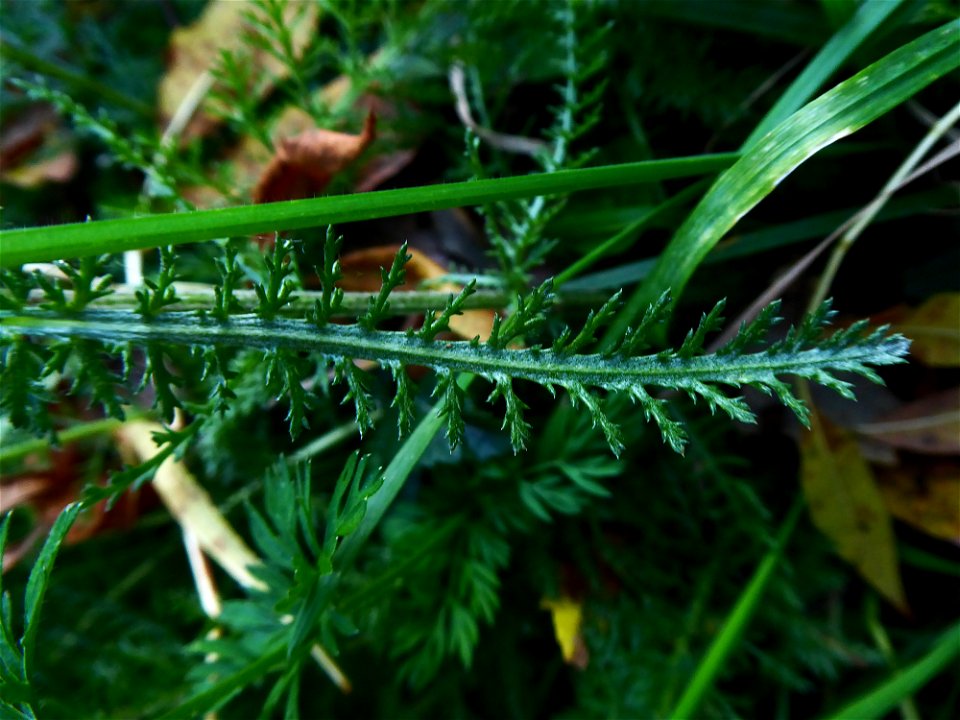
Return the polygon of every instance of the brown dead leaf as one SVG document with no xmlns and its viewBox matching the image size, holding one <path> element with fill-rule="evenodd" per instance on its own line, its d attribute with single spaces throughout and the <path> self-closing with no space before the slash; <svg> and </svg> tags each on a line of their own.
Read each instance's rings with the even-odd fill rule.
<svg viewBox="0 0 960 720">
<path fill-rule="evenodd" d="M 891 513 L 897 518 L 930 535 L 960 545 L 960 468 L 954 463 L 941 463 L 926 472 L 919 472 L 916 465 L 882 471 L 878 475 L 880 493 Z"/>
<path fill-rule="evenodd" d="M 263 171 L 252 193 L 253 203 L 261 203 L 304 198 L 321 193 L 333 177 L 353 162 L 372 142 L 376 134 L 376 119 L 374 113 L 369 113 L 360 134 L 355 135 L 316 128 L 279 141 L 275 154 Z"/>
<path fill-rule="evenodd" d="M 389 245 L 368 248 L 344 254 L 340 260 L 343 277 L 339 284 L 344 290 L 371 293 L 378 291 L 381 285 L 380 268 L 390 266 L 400 246 Z M 492 328 L 494 311 L 489 309 L 473 309 L 452 317 L 449 324 L 451 330 L 463 339 L 472 339 L 479 335 L 482 342 L 488 339 Z M 408 254 L 412 256 L 406 266 L 406 283 L 398 287 L 396 291 L 412 290 L 425 280 L 437 278 L 447 274 L 448 270 L 417 249 L 408 248 Z M 442 291 L 457 293 L 462 288 L 450 282 L 436 288 Z"/>
<path fill-rule="evenodd" d="M 271 151 L 256 137 L 246 136 L 223 156 L 221 166 L 228 170 L 234 190 L 228 198 L 209 184 L 182 189 L 183 196 L 198 208 L 214 207 L 228 201 L 245 201 L 253 187 L 257 184 L 272 159 Z M 349 77 L 341 75 L 328 83 L 314 93 L 313 100 L 323 107 L 338 108 L 337 113 L 348 107 L 374 114 L 380 119 L 396 116 L 395 107 L 382 98 L 372 94 L 356 95 Z M 385 155 L 373 157 L 358 171 L 355 192 L 364 192 L 374 189 L 408 165 L 416 154 L 414 149 L 402 149 Z M 315 123 L 309 114 L 296 106 L 288 105 L 281 112 L 274 124 L 272 132 L 278 144 L 285 138 L 292 138 L 315 130 Z M 370 68 L 375 67 L 382 57 L 379 50 L 370 55 L 366 62 Z"/>
<path fill-rule="evenodd" d="M 811 409 L 811 430 L 803 434 L 801 441 L 801 480 L 812 518 L 816 526 L 833 541 L 839 554 L 856 568 L 860 575 L 899 610 L 909 612 L 900 574 L 896 546 L 890 515 L 879 491 L 871 469 L 861 455 L 855 438 L 846 431 L 829 423 Z"/>
<path fill-rule="evenodd" d="M 355 192 L 367 192 L 375 189 L 387 180 L 393 177 L 410 164 L 416 155 L 416 150 L 408 149 L 394 152 L 372 158 L 358 173 L 358 180 L 354 189 Z"/>
<path fill-rule="evenodd" d="M 237 188 L 234 200 L 245 199 L 246 192 L 255 185 L 271 158 L 271 152 L 258 139 L 247 135 L 221 162 L 230 169 L 231 182 Z M 274 137 L 291 137 L 306 132 L 315 127 L 313 120 L 308 113 L 291 105 L 282 113 L 275 126 Z M 183 189 L 183 196 L 198 208 L 214 207 L 227 199 L 217 190 L 208 184 Z"/>
<path fill-rule="evenodd" d="M 902 333 L 912 340 L 910 351 L 912 355 L 925 364 L 935 367 L 960 367 L 960 292 L 937 294 L 929 299 L 920 307 L 908 313 L 906 317 L 895 323 L 894 329 Z"/>
<path fill-rule="evenodd" d="M 71 138 L 64 128 L 61 121 L 51 106 L 44 104 L 35 104 L 5 125 L 0 136 L 0 180 L 27 189 L 36 187 L 46 182 L 66 182 L 74 176 L 78 168 L 78 160 L 72 146 Z"/>
<path fill-rule="evenodd" d="M 12 120 L 6 123 L 0 136 L 0 168 L 5 170 L 9 167 L 17 164 L 43 143 L 44 138 L 55 130 L 58 124 L 56 112 L 49 104 L 34 104 Z"/>
<path fill-rule="evenodd" d="M 215 66 L 222 52 L 239 52 L 249 46 L 245 39 L 251 32 L 247 14 L 262 15 L 262 11 L 256 4 L 235 0 L 210 0 L 200 17 L 192 24 L 173 31 L 170 42 L 168 69 L 159 86 L 158 103 L 163 122 L 167 123 L 187 97 L 198 78 Z M 285 23 L 292 30 L 291 37 L 294 54 L 299 56 L 312 39 L 319 14 L 320 3 L 287 2 L 283 9 Z M 286 78 L 288 71 L 285 64 L 265 50 L 256 49 L 246 59 L 257 70 L 251 75 L 261 78 L 270 78 L 271 82 L 258 82 L 257 87 L 249 89 L 263 97 L 271 90 L 275 82 Z M 206 135 L 220 124 L 220 118 L 211 112 L 208 106 L 202 106 L 182 133 L 185 140 Z"/>
<path fill-rule="evenodd" d="M 893 411 L 877 417 L 874 421 L 856 426 L 857 432 L 890 446 L 929 455 L 960 455 L 960 388 L 955 388 L 904 405 Z"/>
<path fill-rule="evenodd" d="M 29 506 L 36 516 L 36 527 L 28 536 L 5 551 L 3 558 L 3 572 L 7 572 L 29 553 L 35 543 L 44 537 L 65 506 L 78 499 L 82 481 L 78 471 L 82 466 L 81 457 L 75 445 L 69 445 L 49 454 L 50 464 L 43 469 L 32 470 L 6 479 L 0 489 L 0 512 L 7 512 L 16 507 Z M 128 528 L 134 524 L 144 508 L 154 499 L 149 494 L 126 492 L 111 509 L 107 511 L 105 502 L 98 503 L 82 515 L 70 530 L 65 540 L 66 544 L 75 544 L 110 530 Z"/>
</svg>

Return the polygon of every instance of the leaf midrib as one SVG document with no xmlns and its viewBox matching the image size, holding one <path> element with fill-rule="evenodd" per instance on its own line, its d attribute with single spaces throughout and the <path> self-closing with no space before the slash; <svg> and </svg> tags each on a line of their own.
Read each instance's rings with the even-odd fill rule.
<svg viewBox="0 0 960 720">
<path fill-rule="evenodd" d="M 468 342 L 424 341 L 401 332 L 367 331 L 351 325 L 319 328 L 307 322 L 281 319 L 264 320 L 256 316 L 234 316 L 226 323 L 194 316 L 177 317 L 172 313 L 151 322 L 129 322 L 129 318 L 111 317 L 110 311 L 91 312 L 71 319 L 42 311 L 20 313 L 0 312 L 0 336 L 9 327 L 29 335 L 90 338 L 108 342 L 150 341 L 171 342 L 180 345 L 226 345 L 243 348 L 313 350 L 336 357 L 359 358 L 468 371 L 489 377 L 500 375 L 546 383 L 577 382 L 620 390 L 639 384 L 681 388 L 697 381 L 736 385 L 782 374 L 806 374 L 815 369 L 844 363 L 877 363 L 878 345 L 892 352 L 897 341 L 889 338 L 878 343 L 835 349 L 812 348 L 793 352 L 757 352 L 727 357 L 715 354 L 692 357 L 660 359 L 657 354 L 615 359 L 594 354 L 562 356 L 545 349 L 498 350 L 481 344 L 479 352 L 471 350 Z M 617 376 L 628 376 L 630 380 L 616 380 Z"/>
</svg>

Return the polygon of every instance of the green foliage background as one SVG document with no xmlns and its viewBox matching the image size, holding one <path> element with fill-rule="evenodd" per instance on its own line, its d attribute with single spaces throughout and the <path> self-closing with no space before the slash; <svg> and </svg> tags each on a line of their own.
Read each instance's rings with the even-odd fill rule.
<svg viewBox="0 0 960 720">
<path fill-rule="evenodd" d="M 65 510 L 32 568 L 26 561 L 3 575 L 2 712 L 8 717 L 251 717 L 804 717 L 831 714 L 859 698 L 858 712 L 877 717 L 906 699 L 924 717 L 952 717 L 959 701 L 948 679 L 958 574 L 956 549 L 898 527 L 912 618 L 885 608 L 802 514 L 792 416 L 805 410 L 766 362 L 848 394 L 835 373 L 894 363 L 906 346 L 857 326 L 825 342 L 821 322 L 800 319 L 810 284 L 789 291 L 780 310 L 801 328 L 788 335 L 767 321 L 717 355 L 703 354 L 721 310 L 700 314 L 726 296 L 728 309 L 746 307 L 774 275 L 869 200 L 924 132 L 904 105 L 909 98 L 941 116 L 956 99 L 956 8 L 939 0 L 890 2 L 541 2 L 322 0 L 317 39 L 266 101 L 233 109 L 219 137 L 181 149 L 163 146 L 154 119 L 154 91 L 171 29 L 199 17 L 204 3 L 4 2 L 2 123 L 36 100 L 52 103 L 73 125 L 81 158 L 80 174 L 63 187 L 3 188 L 3 475 L 16 476 L 29 444 L 68 424 L 136 411 L 170 422 L 179 407 L 196 422 L 164 437 L 265 562 L 254 571 L 268 589 L 245 591 L 218 573 L 225 608 L 216 622 L 201 612 L 176 524 L 158 507 L 129 528 L 60 548 L 78 506 Z M 322 127 L 356 128 L 363 113 L 348 103 L 330 107 L 315 102 L 312 91 L 342 74 L 393 105 L 392 129 L 420 152 L 385 195 L 350 196 L 347 176 L 324 199 L 195 213 L 180 192 L 198 180 L 231 185 L 217 161 L 229 141 L 251 135 L 271 142 L 272 123 L 288 102 L 305 107 Z M 857 246 L 832 288 L 843 315 L 866 315 L 957 287 L 957 275 L 929 269 L 956 267 L 955 235 L 956 189 L 945 174 L 912 184 L 878 216 L 867 250 Z M 447 311 L 417 336 L 396 332 L 405 245 L 371 298 L 332 294 L 340 247 L 407 240 L 388 228 L 395 215 L 475 204 L 483 238 L 472 254 L 477 294 L 414 296 L 412 311 Z M 86 503 L 144 485 L 158 464 L 125 470 L 106 432 L 83 438 L 78 483 L 111 474 L 111 486 L 86 488 Z M 466 132 L 454 112 L 447 72 L 462 63 L 473 111 L 480 125 L 544 141 L 546 152 L 530 157 L 506 153 Z M 448 349 L 434 337 L 456 311 L 477 305 L 504 311 L 494 341 Z M 582 603 L 585 668 L 563 662 L 543 599 L 565 596 Z M 157 246 L 138 294 L 100 297 L 122 273 L 119 250 Z M 64 284 L 19 271 L 20 263 L 75 255 Z M 355 690 L 342 694 L 310 656 L 314 642 L 333 654 Z M 747 395 L 760 420 L 745 430 L 750 410 L 729 391 L 740 382 L 768 391 L 779 403 Z M 417 385 L 406 376 L 404 348 L 420 351 L 433 372 Z M 579 384 L 549 363 L 615 373 L 622 378 Z M 38 518 L 19 510 L 3 520 L 12 541 L 24 538 Z M 727 357 L 732 367 L 696 386 L 692 368 Z M 262 253 L 248 233 L 291 229 L 290 237 Z M 217 71 L 237 96 L 246 81 L 241 66 L 224 61 Z M 872 635 L 879 624 L 894 642 L 899 675 Z M 910 369 L 883 368 L 894 393 L 911 387 Z M 651 382 L 643 363 L 678 363 L 668 380 Z M 216 323 L 239 333 L 232 347 L 203 336 Z M 177 280 L 205 283 L 196 313 Z M 750 354 L 763 329 L 780 353 Z M 259 38 L 279 48 L 281 27 L 267 23 Z M 326 291 L 304 290 L 303 278 L 313 267 Z M 713 249 L 740 218 L 737 245 Z M 382 371 L 360 372 L 352 359 L 381 360 Z M 502 358 L 502 373 L 483 373 L 479 359 Z M 297 337 L 337 344 L 311 353 Z M 542 350 L 512 351 L 510 340 L 540 343 Z M 330 323 L 346 307 L 357 326 Z M 623 305 L 602 300 L 621 287 Z M 83 402 L 65 399 L 70 382 Z"/>
</svg>

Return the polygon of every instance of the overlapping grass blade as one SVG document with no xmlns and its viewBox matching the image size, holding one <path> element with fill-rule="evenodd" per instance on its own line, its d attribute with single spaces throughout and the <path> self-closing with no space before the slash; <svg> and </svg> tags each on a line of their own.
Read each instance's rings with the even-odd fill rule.
<svg viewBox="0 0 960 720">
<path fill-rule="evenodd" d="M 650 276 L 629 300 L 625 309 L 611 326 L 605 339 L 607 347 L 616 341 L 645 307 L 668 288 L 678 297 L 694 272 L 707 254 L 732 227 L 802 163 L 825 147 L 855 132 L 906 100 L 938 78 L 960 66 L 960 23 L 959 19 L 940 27 L 901 47 L 808 104 L 747 150 L 737 163 L 722 175 L 678 231 L 658 260 Z"/>
<path fill-rule="evenodd" d="M 783 524 L 774 544 L 769 549 L 698 666 L 679 701 L 668 717 L 675 718 L 693 718 L 704 697 L 715 681 L 727 659 L 736 648 L 739 639 L 762 598 L 767 587 L 782 558 L 784 549 L 792 534 L 804 506 L 803 500 L 797 500 Z"/>
<path fill-rule="evenodd" d="M 874 30 L 875 30 L 901 5 L 903 0 L 888 0 L 884 2 L 863 2 L 854 15 L 822 48 L 752 132 L 744 144 L 743 148 L 749 148 L 780 123 L 786 119 L 812 97 Z"/>
</svg>

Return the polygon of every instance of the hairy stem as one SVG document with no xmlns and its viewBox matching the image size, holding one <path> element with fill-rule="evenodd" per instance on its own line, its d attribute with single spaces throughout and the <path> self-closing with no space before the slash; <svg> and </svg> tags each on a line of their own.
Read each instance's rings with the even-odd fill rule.
<svg viewBox="0 0 960 720">
<path fill-rule="evenodd" d="M 500 376 L 530 380 L 543 385 L 578 383 L 614 389 L 628 389 L 641 384 L 684 389 L 698 382 L 738 385 L 789 374 L 811 378 L 821 369 L 836 368 L 839 364 L 874 363 L 878 353 L 905 354 L 907 341 L 894 337 L 844 348 L 818 347 L 796 351 L 688 357 L 651 355 L 636 357 L 589 355 L 564 355 L 537 349 L 512 350 L 461 342 L 430 342 L 399 332 L 369 331 L 356 326 L 327 326 L 319 328 L 309 322 L 283 319 L 266 320 L 250 315 L 234 316 L 226 323 L 187 313 L 171 313 L 147 322 L 132 320 L 127 312 L 91 311 L 67 317 L 44 311 L 0 314 L 0 336 L 73 337 L 101 340 L 110 343 L 157 341 L 188 346 L 220 345 L 230 347 L 311 351 L 334 357 L 361 358 L 469 372 L 491 377 Z"/>
</svg>

